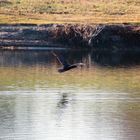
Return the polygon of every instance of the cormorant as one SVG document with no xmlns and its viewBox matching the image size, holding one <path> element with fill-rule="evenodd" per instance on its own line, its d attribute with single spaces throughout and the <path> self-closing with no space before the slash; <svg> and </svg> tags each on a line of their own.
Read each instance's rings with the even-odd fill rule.
<svg viewBox="0 0 140 140">
<path fill-rule="evenodd" d="M 68 63 L 66 63 L 68 62 L 63 59 L 65 58 L 59 57 L 53 52 L 52 53 L 62 65 L 63 67 L 58 69 L 58 72 L 62 73 L 63 72 L 76 68 L 80 66 L 81 67 L 85 65 L 84 63 L 80 63 L 72 64 L 72 65 Z"/>
</svg>

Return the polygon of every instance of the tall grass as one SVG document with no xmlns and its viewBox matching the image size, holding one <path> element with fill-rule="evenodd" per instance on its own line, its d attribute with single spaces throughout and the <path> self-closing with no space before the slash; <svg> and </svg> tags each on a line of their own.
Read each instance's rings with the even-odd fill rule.
<svg viewBox="0 0 140 140">
<path fill-rule="evenodd" d="M 140 22 L 140 0 L 8 0 L 0 0 L 0 14 L 6 14 L 19 16 L 25 16 L 27 17 L 36 19 L 36 17 L 43 20 L 47 18 L 48 18 L 49 21 L 50 14 L 55 20 L 55 14 L 57 15 L 61 15 L 60 17 L 60 21 L 73 21 L 81 22 L 81 20 L 82 16 L 84 20 L 88 19 L 88 22 L 92 21 L 93 23 L 94 17 L 99 18 L 101 19 L 97 21 L 103 22 L 107 18 L 111 23 L 116 17 L 118 22 L 120 19 L 127 22 L 132 22 L 135 20 L 136 22 Z M 67 15 L 71 17 L 73 14 L 73 20 L 68 18 L 67 19 L 63 18 Z"/>
</svg>

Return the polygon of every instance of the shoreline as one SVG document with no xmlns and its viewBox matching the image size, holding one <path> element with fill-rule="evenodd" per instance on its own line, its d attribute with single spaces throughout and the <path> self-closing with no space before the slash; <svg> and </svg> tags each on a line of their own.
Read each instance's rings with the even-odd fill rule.
<svg viewBox="0 0 140 140">
<path fill-rule="evenodd" d="M 96 25 L 92 24 L 88 25 L 80 24 L 30 24 L 0 24 L 0 49 L 4 49 L 8 48 L 8 47 L 12 49 L 20 47 L 21 48 L 26 46 L 27 47 L 36 47 L 53 48 L 53 47 L 57 48 L 88 49 L 100 49 L 98 50 L 107 49 L 111 50 L 128 49 L 132 49 L 130 50 L 136 49 L 140 50 L 140 25 L 130 24 L 100 24 Z"/>
</svg>

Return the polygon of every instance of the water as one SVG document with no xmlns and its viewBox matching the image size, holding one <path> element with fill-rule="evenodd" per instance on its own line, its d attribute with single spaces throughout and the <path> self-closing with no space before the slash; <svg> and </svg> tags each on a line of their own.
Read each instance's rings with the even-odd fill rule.
<svg viewBox="0 0 140 140">
<path fill-rule="evenodd" d="M 140 78 L 140 57 L 139 53 L 123 52 L 91 52 L 66 51 L 57 51 L 57 53 L 66 57 L 68 61 L 72 63 L 77 62 L 83 62 L 87 64 L 84 68 L 74 69 L 60 75 L 56 69 L 60 67 L 55 58 L 51 55 L 50 51 L 0 51 L 0 140 L 139 140 L 140 136 Z"/>
</svg>

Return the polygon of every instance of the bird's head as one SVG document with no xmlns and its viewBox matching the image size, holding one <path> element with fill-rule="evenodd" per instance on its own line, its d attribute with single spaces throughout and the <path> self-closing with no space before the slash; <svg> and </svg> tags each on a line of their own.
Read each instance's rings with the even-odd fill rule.
<svg viewBox="0 0 140 140">
<path fill-rule="evenodd" d="M 82 67 L 86 65 L 83 63 L 78 63 L 77 66 L 78 66 Z"/>
</svg>

